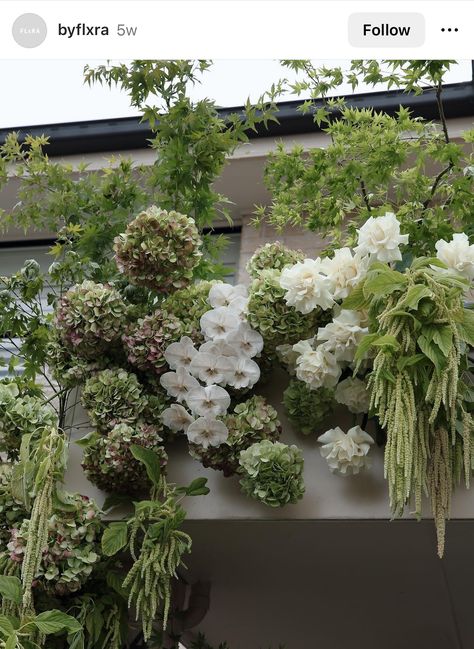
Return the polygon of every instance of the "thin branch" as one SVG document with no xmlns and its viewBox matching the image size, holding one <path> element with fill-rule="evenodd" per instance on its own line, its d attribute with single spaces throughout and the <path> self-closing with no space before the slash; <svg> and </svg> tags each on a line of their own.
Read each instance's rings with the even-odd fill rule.
<svg viewBox="0 0 474 649">
<path fill-rule="evenodd" d="M 433 183 L 430 195 L 428 199 L 423 203 L 423 209 L 427 209 L 431 203 L 441 181 L 446 174 L 450 172 L 454 165 L 451 161 L 447 167 L 442 170 L 436 177 Z"/>
<path fill-rule="evenodd" d="M 438 108 L 439 115 L 441 122 L 443 130 L 445 141 L 449 145 L 450 141 L 448 130 L 447 123 L 442 100 L 442 92 L 443 88 L 442 85 L 442 81 L 439 81 L 436 91 L 436 100 Z"/>
<path fill-rule="evenodd" d="M 370 214 L 372 207 L 371 209 L 370 203 L 365 184 L 363 179 L 360 179 L 360 184 L 362 195 L 368 211 Z"/>
</svg>

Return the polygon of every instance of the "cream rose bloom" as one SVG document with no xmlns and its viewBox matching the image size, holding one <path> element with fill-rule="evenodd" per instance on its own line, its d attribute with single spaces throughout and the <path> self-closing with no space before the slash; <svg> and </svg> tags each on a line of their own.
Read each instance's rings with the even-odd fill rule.
<svg viewBox="0 0 474 649">
<path fill-rule="evenodd" d="M 320 452 L 323 458 L 325 458 L 331 471 L 344 476 L 351 474 L 357 474 L 362 470 L 370 467 L 370 461 L 367 456 L 371 446 L 374 442 L 373 438 L 360 428 L 360 426 L 355 426 L 346 433 L 339 427 L 329 430 L 318 438 L 318 441 L 321 445 Z"/>
<path fill-rule="evenodd" d="M 341 310 L 338 316 L 335 317 L 332 322 L 320 329 L 319 327 L 316 339 L 324 343 L 324 347 L 334 353 L 337 360 L 349 362 L 353 361 L 356 350 L 362 339 L 368 332 L 368 328 L 362 325 L 361 315 L 359 312 L 350 310 Z"/>
<path fill-rule="evenodd" d="M 321 387 L 334 387 L 337 383 L 340 377 L 342 371 L 334 354 L 320 345 L 316 350 L 311 349 L 305 352 L 296 359 L 296 375 L 298 379 L 303 381 L 308 384 L 311 389 L 317 389 Z"/>
<path fill-rule="evenodd" d="M 435 247 L 437 251 L 437 258 L 444 263 L 445 263 L 449 270 L 452 270 L 466 278 L 472 281 L 474 280 L 474 244 L 469 245 L 469 239 L 465 233 L 455 233 L 450 242 L 441 239 L 436 242 Z"/>
<path fill-rule="evenodd" d="M 384 216 L 376 217 L 370 217 L 358 231 L 358 245 L 354 248 L 355 252 L 363 256 L 370 255 L 378 260 L 382 262 L 387 262 L 401 260 L 402 257 L 399 249 L 399 245 L 408 243 L 408 235 L 400 235 L 400 223 L 397 219 L 394 213 L 388 212 Z"/>
<path fill-rule="evenodd" d="M 368 412 L 369 408 L 370 396 L 365 381 L 358 378 L 349 377 L 338 383 L 335 392 L 335 401 L 344 405 L 353 413 L 359 414 Z"/>
<path fill-rule="evenodd" d="M 285 299 L 286 303 L 290 306 L 294 306 L 296 310 L 304 314 L 309 313 L 318 307 L 325 309 L 331 308 L 334 304 L 334 300 L 332 295 L 333 287 L 331 280 L 322 272 L 322 262 L 320 258 L 315 259 L 307 259 L 283 270 L 280 277 L 280 286 L 286 290 Z"/>
<path fill-rule="evenodd" d="M 352 288 L 356 286 L 366 275 L 370 261 L 369 255 L 364 257 L 359 254 L 353 255 L 349 247 L 344 247 L 335 251 L 334 255 L 331 259 L 327 258 L 322 260 L 321 268 L 332 282 L 333 286 L 333 295 L 334 299 L 343 299 L 348 296 Z"/>
</svg>

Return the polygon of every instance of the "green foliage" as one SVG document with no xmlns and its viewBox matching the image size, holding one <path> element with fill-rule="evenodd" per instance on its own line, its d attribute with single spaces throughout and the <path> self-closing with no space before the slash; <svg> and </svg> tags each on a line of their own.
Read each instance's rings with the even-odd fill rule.
<svg viewBox="0 0 474 649">
<path fill-rule="evenodd" d="M 452 61 L 352 61 L 350 70 L 345 72 L 342 68 L 314 68 L 309 61 L 283 61 L 285 65 L 301 74 L 303 78 L 294 84 L 283 84 L 282 91 L 289 89 L 304 97 L 311 97 L 302 103 L 301 110 L 312 114 L 316 123 L 330 138 L 329 146 L 304 151 L 300 146 L 288 152 L 282 145 L 270 157 L 265 174 L 266 183 L 273 196 L 272 206 L 267 210 L 260 208 L 257 212 L 259 218 L 265 217 L 279 227 L 302 223 L 310 229 L 331 236 L 336 246 L 343 238 L 349 246 L 354 242 L 355 230 L 376 210 L 395 212 L 402 225 L 403 232 L 408 233 L 413 256 L 431 252 L 437 239 L 449 239 L 451 234 L 461 228 L 468 234 L 472 233 L 473 191 L 474 176 L 471 172 L 473 162 L 472 135 L 466 132 L 458 143 L 451 141 L 447 128 L 443 105 L 443 81 Z M 394 116 L 368 109 L 356 109 L 342 99 L 327 99 L 327 92 L 336 90 L 348 81 L 355 90 L 360 83 L 381 84 L 417 94 L 429 91 L 438 107 L 439 124 L 432 124 L 411 116 L 409 111 L 401 105 Z"/>
<path fill-rule="evenodd" d="M 243 492 L 247 495 L 271 507 L 282 507 L 290 503 L 296 504 L 303 496 L 305 489 L 303 478 L 303 466 L 304 462 L 302 452 L 294 445 L 288 446 L 279 442 L 272 442 L 268 440 L 264 440 L 253 445 L 241 452 L 239 462 L 240 462 L 242 478 L 240 482 Z"/>
<path fill-rule="evenodd" d="M 463 472 L 468 486 L 471 472 L 472 435 L 474 431 L 466 373 L 470 370 L 467 355 L 471 312 L 464 307 L 464 292 L 468 287 L 468 281 L 432 266 L 430 259 L 418 260 L 402 276 L 382 264 L 373 265 L 361 287 L 361 294 L 370 301 L 370 333 L 359 347 L 355 358 L 360 362 L 366 350 L 373 347 L 375 355 L 368 385 L 372 389 L 371 406 L 376 412 L 381 426 L 387 430 L 387 443 L 385 449 L 385 471 L 389 486 L 390 501 L 394 515 L 401 515 L 407 503 L 414 500 L 416 514 L 421 517 L 423 492 L 429 493 L 438 536 L 438 551 L 441 557 L 444 549 L 445 521 L 449 516 L 451 491 Z"/>
</svg>

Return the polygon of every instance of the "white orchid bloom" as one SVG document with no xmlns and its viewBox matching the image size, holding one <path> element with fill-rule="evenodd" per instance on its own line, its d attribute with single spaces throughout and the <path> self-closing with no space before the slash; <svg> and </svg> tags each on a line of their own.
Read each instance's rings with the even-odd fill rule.
<svg viewBox="0 0 474 649">
<path fill-rule="evenodd" d="M 204 387 L 198 387 L 190 391 L 186 398 L 186 402 L 193 413 L 203 417 L 214 417 L 225 414 L 230 404 L 230 397 L 227 391 L 219 386 L 211 385 Z"/>
<path fill-rule="evenodd" d="M 228 436 L 228 430 L 223 422 L 209 417 L 200 417 L 189 426 L 187 430 L 187 436 L 189 441 L 206 449 L 210 446 L 219 446 L 227 440 Z"/>
</svg>

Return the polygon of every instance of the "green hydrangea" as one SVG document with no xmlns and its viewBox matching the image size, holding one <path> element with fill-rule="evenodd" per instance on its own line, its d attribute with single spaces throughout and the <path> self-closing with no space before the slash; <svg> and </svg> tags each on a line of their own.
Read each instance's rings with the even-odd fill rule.
<svg viewBox="0 0 474 649">
<path fill-rule="evenodd" d="M 226 442 L 217 447 L 210 447 L 206 449 L 194 444 L 190 444 L 190 454 L 205 466 L 222 471 L 226 477 L 232 475 L 238 471 L 240 452 L 256 442 L 264 439 L 277 440 L 281 433 L 281 427 L 276 410 L 260 396 L 254 396 L 247 400 L 237 405 L 231 414 L 227 415 L 223 420 L 229 431 L 229 435 Z"/>
<path fill-rule="evenodd" d="M 138 320 L 134 325 L 130 326 L 127 332 L 122 338 L 129 363 L 141 371 L 145 372 L 150 371 L 160 374 L 168 369 L 163 353 L 171 343 L 180 339 L 182 335 L 182 326 L 180 321 L 175 317 L 157 309 L 154 313 Z"/>
<path fill-rule="evenodd" d="M 276 270 L 264 270 L 252 283 L 249 290 L 248 314 L 247 318 L 250 325 L 263 336 L 267 353 L 277 346 L 285 343 L 290 344 L 295 344 L 300 340 L 314 336 L 317 329 L 321 322 L 322 311 L 318 308 L 309 314 L 301 314 L 293 307 L 287 305 L 284 298 L 285 292 L 279 285 L 280 271 Z"/>
<path fill-rule="evenodd" d="M 88 579 L 99 560 L 101 529 L 100 511 L 96 504 L 86 496 L 64 494 L 67 506 L 53 513 L 48 522 L 48 545 L 43 551 L 39 569 L 35 576 L 34 587 L 45 590 L 49 595 L 62 596 L 78 591 Z M 24 519 L 19 528 L 12 528 L 8 548 L 11 560 L 21 565 L 29 533 L 29 519 Z"/>
<path fill-rule="evenodd" d="M 185 287 L 192 279 L 194 269 L 199 262 L 202 255 L 201 248 L 202 242 L 197 228 L 193 219 L 177 212 L 162 210 L 154 205 L 138 215 L 127 227 L 126 231 L 115 239 L 114 249 L 117 265 L 132 283 L 144 286 L 160 292 L 167 293 Z"/>
<path fill-rule="evenodd" d="M 202 338 L 200 326 L 200 319 L 202 315 L 211 309 L 208 301 L 208 297 L 210 289 L 215 282 L 209 281 L 200 281 L 186 288 L 177 291 L 166 298 L 161 305 L 162 310 L 176 317 L 181 322 L 183 333 L 181 334 L 189 336 L 196 342 L 200 342 Z"/>
<path fill-rule="evenodd" d="M 95 372 L 105 369 L 111 361 L 106 355 L 100 355 L 95 359 L 88 360 L 74 354 L 71 349 L 65 346 L 61 338 L 57 329 L 53 328 L 50 333 L 50 340 L 48 344 L 46 353 L 48 361 L 48 366 L 55 380 L 63 387 L 72 388 L 81 384 Z"/>
<path fill-rule="evenodd" d="M 89 414 L 93 424 L 102 430 L 110 430 L 118 422 L 133 423 L 139 420 L 146 405 L 146 400 L 141 386 L 135 374 L 119 368 L 113 369 L 106 369 L 94 375 L 87 380 L 82 391 L 82 404 Z"/>
<path fill-rule="evenodd" d="M 166 466 L 167 456 L 162 444 L 161 429 L 157 426 L 150 425 L 140 422 L 132 427 L 125 423 L 118 423 L 106 436 L 96 433 L 89 437 L 84 452 L 82 466 L 89 480 L 100 489 L 109 493 L 128 494 L 142 493 L 148 490 L 150 485 L 144 465 L 133 457 L 129 446 L 135 444 L 152 450 L 160 455 L 162 466 Z"/>
<path fill-rule="evenodd" d="M 14 382 L 9 384 L 0 384 L 0 451 L 6 452 L 9 458 L 16 458 L 20 447 L 22 436 L 26 434 L 34 434 L 39 437 L 45 428 L 57 425 L 57 417 L 52 408 L 44 404 L 43 400 L 35 396 L 26 395 L 20 397 L 18 387 Z"/>
<path fill-rule="evenodd" d="M 303 478 L 303 466 L 304 462 L 301 450 L 294 445 L 289 446 L 277 441 L 264 440 L 254 444 L 240 453 L 240 471 L 243 477 L 240 482 L 243 493 L 271 507 L 281 507 L 290 503 L 295 503 L 302 498 L 305 490 Z"/>
<path fill-rule="evenodd" d="M 316 390 L 311 390 L 307 384 L 297 379 L 292 379 L 289 384 L 283 395 L 283 402 L 289 419 L 298 431 L 306 435 L 317 432 L 319 424 L 333 411 L 336 405 L 334 397 L 334 389 L 330 389 L 322 387 Z"/>
<path fill-rule="evenodd" d="M 11 529 L 20 525 L 22 520 L 28 515 L 24 505 L 18 500 L 13 497 L 11 489 L 11 482 L 12 464 L 0 464 L 0 543 L 2 548 L 5 548 L 10 539 L 11 533 Z"/>
<path fill-rule="evenodd" d="M 291 265 L 304 260 L 305 255 L 302 251 L 289 249 L 284 244 L 279 241 L 274 241 L 263 245 L 256 250 L 250 259 L 247 264 L 246 269 L 250 276 L 255 279 L 259 276 L 262 270 L 274 269 L 280 271 L 287 265 Z"/>
<path fill-rule="evenodd" d="M 55 313 L 54 323 L 64 344 L 73 351 L 75 355 L 88 359 L 94 360 L 114 343 L 120 339 L 127 316 L 127 307 L 120 293 L 110 285 L 97 283 L 87 280 L 69 289 L 60 300 Z"/>
</svg>

